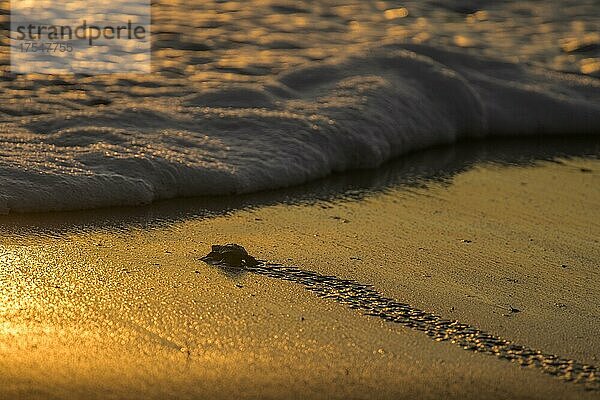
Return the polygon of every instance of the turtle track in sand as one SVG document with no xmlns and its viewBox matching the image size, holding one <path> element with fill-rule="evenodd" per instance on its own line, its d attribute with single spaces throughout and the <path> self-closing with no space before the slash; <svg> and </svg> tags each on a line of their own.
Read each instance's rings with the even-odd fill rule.
<svg viewBox="0 0 600 400">
<path fill-rule="evenodd" d="M 563 380 L 583 384 L 587 390 L 600 391 L 600 370 L 595 366 L 547 353 L 522 345 L 517 344 L 469 325 L 446 319 L 384 296 L 369 285 L 362 284 L 355 281 L 303 270 L 296 267 L 280 265 L 259 260 L 257 265 L 244 267 L 245 271 L 273 278 L 292 282 L 301 285 L 321 298 L 330 299 L 353 309 L 360 310 L 366 315 L 380 318 L 388 322 L 397 323 L 425 333 L 435 341 L 449 341 L 467 350 L 494 356 L 527 367 L 536 368 L 547 374 L 552 375 Z"/>
</svg>

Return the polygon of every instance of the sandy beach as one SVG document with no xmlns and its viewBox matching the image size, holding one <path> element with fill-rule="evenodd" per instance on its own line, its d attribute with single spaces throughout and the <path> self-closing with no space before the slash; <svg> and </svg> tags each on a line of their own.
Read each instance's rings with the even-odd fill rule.
<svg viewBox="0 0 600 400">
<path fill-rule="evenodd" d="M 400 0 L 102 0 L 0 0 L 0 396 L 0 400 L 293 399 L 600 399 L 600 10 L 597 0 Z"/>
<path fill-rule="evenodd" d="M 335 299 L 319 297 L 300 284 L 245 271 L 218 268 L 199 261 L 213 244 L 238 243 L 259 259 L 369 285 L 381 295 L 524 346 L 594 367 L 600 363 L 600 343 L 598 336 L 600 229 L 597 218 L 600 201 L 600 164 L 596 158 L 574 157 L 510 164 L 484 161 L 446 174 L 412 173 L 410 161 L 384 183 L 369 180 L 370 190 L 339 183 L 341 177 L 320 184 L 337 188 L 338 196 L 315 196 L 308 200 L 290 201 L 288 194 L 266 193 L 266 201 L 211 210 L 198 206 L 198 200 L 168 202 L 141 210 L 104 211 L 3 217 L 3 233 L 0 239 L 0 312 L 0 398 L 359 398 L 562 398 L 598 398 L 597 384 L 569 382 L 537 366 L 521 367 L 517 363 L 465 349 L 449 341 L 437 342 L 421 331 L 349 308 Z M 432 156 L 462 153 L 460 146 Z M 188 215 L 174 215 L 172 209 L 188 210 Z"/>
</svg>

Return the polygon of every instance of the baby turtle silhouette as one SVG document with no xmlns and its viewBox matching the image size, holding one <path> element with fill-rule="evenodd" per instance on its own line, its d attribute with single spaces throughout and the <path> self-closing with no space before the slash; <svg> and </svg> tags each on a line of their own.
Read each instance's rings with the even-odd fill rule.
<svg viewBox="0 0 600 400">
<path fill-rule="evenodd" d="M 255 266 L 259 263 L 254 257 L 250 256 L 246 250 L 241 246 L 237 244 L 228 244 L 224 245 L 212 245 L 212 249 L 210 253 L 200 259 L 209 264 L 213 265 L 239 268 Z"/>
</svg>

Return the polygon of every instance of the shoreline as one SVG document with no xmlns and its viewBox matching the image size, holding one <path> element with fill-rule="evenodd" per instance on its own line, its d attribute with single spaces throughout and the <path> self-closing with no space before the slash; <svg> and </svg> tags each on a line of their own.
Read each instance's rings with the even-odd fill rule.
<svg viewBox="0 0 600 400">
<path fill-rule="evenodd" d="M 283 203 L 300 204 L 341 199 L 355 195 L 366 196 L 399 186 L 426 185 L 430 182 L 443 182 L 480 164 L 491 164 L 525 166 L 558 158 L 572 158 L 583 157 L 593 159 L 600 158 L 600 138 L 595 135 L 534 135 L 525 137 L 503 137 L 465 138 L 453 144 L 437 145 L 410 152 L 390 160 L 377 167 L 335 172 L 327 176 L 297 185 L 235 195 L 178 197 L 158 200 L 147 204 L 52 211 L 0 213 L 0 222 L 5 226 L 21 226 L 29 224 L 43 230 L 45 223 L 50 230 L 60 220 L 65 225 L 77 225 L 78 221 L 86 220 L 86 225 L 101 225 L 103 219 L 113 219 L 118 222 L 145 218 L 148 214 L 154 218 L 172 221 L 199 216 L 197 212 L 198 208 L 207 209 L 207 216 L 217 215 L 228 211 Z"/>
</svg>

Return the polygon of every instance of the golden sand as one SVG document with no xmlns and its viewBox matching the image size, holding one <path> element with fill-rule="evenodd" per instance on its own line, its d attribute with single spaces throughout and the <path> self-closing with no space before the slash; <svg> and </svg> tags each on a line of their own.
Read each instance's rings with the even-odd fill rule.
<svg viewBox="0 0 600 400">
<path fill-rule="evenodd" d="M 483 165 L 440 183 L 429 182 L 427 187 L 397 187 L 356 199 L 348 198 L 302 204 L 274 204 L 233 211 L 212 217 L 183 218 L 159 224 L 94 225 L 62 230 L 9 230 L 0 240 L 0 398 L 492 398 L 597 398 L 599 392 L 494 357 L 467 351 L 449 342 L 434 342 L 423 333 L 352 310 L 332 300 L 320 298 L 294 283 L 241 272 L 221 270 L 198 261 L 216 243 L 238 242 L 259 258 L 369 284 L 384 295 L 448 319 L 454 319 L 523 345 L 593 365 L 600 365 L 599 312 L 600 257 L 598 213 L 600 205 L 600 161 L 572 159 L 526 167 Z"/>
</svg>

